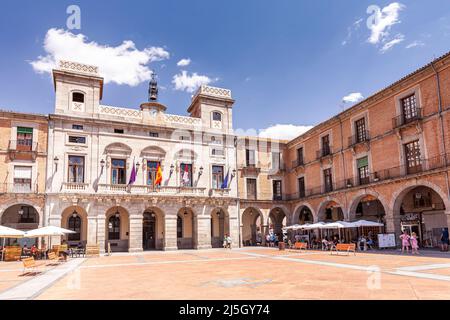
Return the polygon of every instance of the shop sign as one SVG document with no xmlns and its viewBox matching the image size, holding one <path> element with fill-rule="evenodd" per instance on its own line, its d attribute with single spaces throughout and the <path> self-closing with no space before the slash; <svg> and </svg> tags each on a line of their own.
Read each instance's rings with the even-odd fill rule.
<svg viewBox="0 0 450 320">
<path fill-rule="evenodd" d="M 402 221 L 413 221 L 420 220 L 420 216 L 419 213 L 407 213 L 403 215 L 400 219 Z"/>
</svg>

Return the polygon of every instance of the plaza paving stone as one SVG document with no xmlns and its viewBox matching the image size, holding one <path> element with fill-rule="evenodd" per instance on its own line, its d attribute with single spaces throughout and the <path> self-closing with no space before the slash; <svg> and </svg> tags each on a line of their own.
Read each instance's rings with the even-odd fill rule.
<svg viewBox="0 0 450 320">
<path fill-rule="evenodd" d="M 74 272 L 68 274 L 38 295 L 36 299 L 283 299 L 450 299 L 450 281 L 439 279 L 425 279 L 417 276 L 393 274 L 399 268 L 424 266 L 450 263 L 450 256 L 431 257 L 391 254 L 358 253 L 354 256 L 331 256 L 326 252 L 309 251 L 305 253 L 282 251 L 271 248 L 250 249 L 161 252 L 154 252 L 130 255 L 114 255 L 110 257 L 89 258 Z M 419 270 L 419 274 L 438 274 L 447 268 L 430 270 Z M 377 265 L 381 273 L 367 272 L 367 266 Z"/>
</svg>

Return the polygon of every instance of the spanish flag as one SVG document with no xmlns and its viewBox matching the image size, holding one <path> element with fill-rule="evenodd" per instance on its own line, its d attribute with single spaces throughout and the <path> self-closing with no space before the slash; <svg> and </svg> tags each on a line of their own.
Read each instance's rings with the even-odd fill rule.
<svg viewBox="0 0 450 320">
<path fill-rule="evenodd" d="M 154 185 L 160 185 L 162 181 L 162 170 L 160 164 L 157 165 L 157 169 L 156 176 L 154 181 Z"/>
</svg>

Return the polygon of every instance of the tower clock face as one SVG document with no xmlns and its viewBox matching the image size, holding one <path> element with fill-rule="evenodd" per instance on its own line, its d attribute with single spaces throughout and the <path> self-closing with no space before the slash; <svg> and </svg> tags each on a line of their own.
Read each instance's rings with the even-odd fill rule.
<svg viewBox="0 0 450 320">
<path fill-rule="evenodd" d="M 157 110 L 153 109 L 152 109 L 148 112 L 150 112 L 150 116 L 154 118 L 155 118 L 157 114 Z"/>
</svg>

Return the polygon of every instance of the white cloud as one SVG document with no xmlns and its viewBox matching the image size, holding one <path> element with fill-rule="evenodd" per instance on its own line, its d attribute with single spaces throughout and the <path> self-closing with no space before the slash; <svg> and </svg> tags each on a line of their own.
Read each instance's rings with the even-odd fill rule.
<svg viewBox="0 0 450 320">
<path fill-rule="evenodd" d="M 389 50 L 396 45 L 404 41 L 405 40 L 404 35 L 400 34 L 398 34 L 395 38 L 385 43 L 384 44 L 382 48 L 380 50 L 381 53 L 383 54 Z"/>
<path fill-rule="evenodd" d="M 342 102 L 347 103 L 355 103 L 364 99 L 363 95 L 361 93 L 357 92 L 353 93 L 351 93 L 346 96 L 345 95 L 342 99 Z"/>
<path fill-rule="evenodd" d="M 141 50 L 137 49 L 135 43 L 127 39 L 117 46 L 102 45 L 92 41 L 89 42 L 86 36 L 82 34 L 74 34 L 67 30 L 53 28 L 48 30 L 44 42 L 44 49 L 48 55 L 38 57 L 35 61 L 30 62 L 36 73 L 51 73 L 56 66 L 59 60 L 67 60 L 94 65 L 99 67 L 99 71 L 104 78 L 106 83 L 113 82 L 120 85 L 125 84 L 131 86 L 135 86 L 150 79 L 152 72 L 147 65 L 152 62 L 168 59 L 170 55 L 163 47 L 148 47 Z"/>
<path fill-rule="evenodd" d="M 350 41 L 353 33 L 354 33 L 359 29 L 361 24 L 363 21 L 363 19 L 361 18 L 357 20 L 351 25 L 351 26 L 347 28 L 347 35 L 346 39 L 341 42 L 342 46 L 343 46 L 347 45 Z"/>
<path fill-rule="evenodd" d="M 182 67 L 187 66 L 191 63 L 191 59 L 189 58 L 185 59 L 180 59 L 182 60 L 178 61 L 177 66 L 178 66 Z"/>
<path fill-rule="evenodd" d="M 195 72 L 190 76 L 184 69 L 180 74 L 176 74 L 173 78 L 172 82 L 174 85 L 176 90 L 184 91 L 192 93 L 199 87 L 202 85 L 206 85 L 218 79 L 211 79 L 204 75 L 199 75 Z"/>
<path fill-rule="evenodd" d="M 371 34 L 367 41 L 372 44 L 377 44 L 381 42 L 385 42 L 389 35 L 389 31 L 393 25 L 400 23 L 399 16 L 399 12 L 405 8 L 405 5 L 397 2 L 393 2 L 380 10 L 377 6 L 369 6 L 366 13 L 373 13 L 367 21 L 367 27 L 371 30 Z"/>
<path fill-rule="evenodd" d="M 290 140 L 304 133 L 314 126 L 301 125 L 285 124 L 277 124 L 264 129 L 259 130 L 259 137 L 269 138 L 276 139 Z"/>
<path fill-rule="evenodd" d="M 417 40 L 415 41 L 414 41 L 406 46 L 405 48 L 408 49 L 416 47 L 420 47 L 425 46 L 425 43 L 421 41 Z"/>
</svg>

